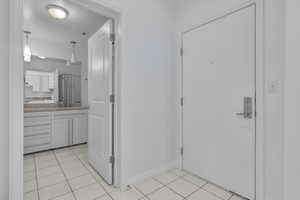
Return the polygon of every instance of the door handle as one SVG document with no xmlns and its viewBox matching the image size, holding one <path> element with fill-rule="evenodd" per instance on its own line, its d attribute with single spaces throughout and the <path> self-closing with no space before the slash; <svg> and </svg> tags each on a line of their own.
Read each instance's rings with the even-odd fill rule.
<svg viewBox="0 0 300 200">
<path fill-rule="evenodd" d="M 244 112 L 240 113 L 236 113 L 237 116 L 242 116 L 246 119 L 252 119 L 253 117 L 253 104 L 252 97 L 244 97 Z"/>
</svg>

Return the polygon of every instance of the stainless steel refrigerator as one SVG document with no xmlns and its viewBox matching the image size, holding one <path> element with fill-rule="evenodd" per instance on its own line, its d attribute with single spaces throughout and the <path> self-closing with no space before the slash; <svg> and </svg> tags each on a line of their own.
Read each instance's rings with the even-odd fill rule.
<svg viewBox="0 0 300 200">
<path fill-rule="evenodd" d="M 58 82 L 59 90 L 59 102 L 63 104 L 65 106 L 72 106 L 76 105 L 81 104 L 81 77 L 77 75 L 67 74 L 62 74 L 60 75 L 59 76 Z"/>
</svg>

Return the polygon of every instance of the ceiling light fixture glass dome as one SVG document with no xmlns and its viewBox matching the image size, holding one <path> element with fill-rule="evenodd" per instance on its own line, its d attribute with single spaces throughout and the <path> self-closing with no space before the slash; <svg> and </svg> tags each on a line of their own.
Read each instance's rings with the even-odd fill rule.
<svg viewBox="0 0 300 200">
<path fill-rule="evenodd" d="M 52 4 L 46 6 L 47 10 L 51 17 L 55 18 L 53 19 L 61 20 L 66 18 L 69 14 L 69 12 L 64 8 L 60 6 Z"/>
</svg>

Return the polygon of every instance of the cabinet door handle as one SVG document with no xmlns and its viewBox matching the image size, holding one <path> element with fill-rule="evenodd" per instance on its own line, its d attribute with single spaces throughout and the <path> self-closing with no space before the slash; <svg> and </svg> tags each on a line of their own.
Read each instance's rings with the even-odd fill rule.
<svg viewBox="0 0 300 200">
<path fill-rule="evenodd" d="M 72 145 L 73 143 L 73 119 L 69 119 L 68 122 L 68 141 L 69 145 Z"/>
<path fill-rule="evenodd" d="M 70 140 L 70 146 L 72 143 L 72 134 L 73 130 L 72 125 L 72 120 L 70 118 L 70 136 L 69 134 Z"/>
<path fill-rule="evenodd" d="M 68 145 L 70 145 L 70 120 L 68 120 Z"/>
<path fill-rule="evenodd" d="M 72 136 L 71 139 L 73 145 L 74 143 L 74 138 L 73 140 L 74 132 L 74 119 L 72 119 Z"/>
</svg>

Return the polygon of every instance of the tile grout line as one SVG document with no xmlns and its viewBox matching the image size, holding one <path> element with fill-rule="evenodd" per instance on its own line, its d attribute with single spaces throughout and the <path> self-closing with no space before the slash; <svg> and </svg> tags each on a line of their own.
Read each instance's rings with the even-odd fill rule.
<svg viewBox="0 0 300 200">
<path fill-rule="evenodd" d="M 150 177 L 149 179 L 152 179 L 162 185 L 162 187 L 160 187 L 151 192 L 147 194 L 146 194 L 140 190 L 137 186 L 133 185 L 132 187 L 133 187 L 144 196 L 145 197 L 143 197 L 140 199 L 144 198 L 149 199 L 149 195 L 154 193 L 164 188 L 165 186 L 166 188 L 166 185 L 158 180 L 154 177 Z M 180 176 L 172 172 L 171 169 L 170 170 L 166 170 L 169 172 L 177 176 L 178 177 L 174 180 L 169 183 L 174 182 L 183 176 Z"/>
<path fill-rule="evenodd" d="M 70 179 L 66 178 L 65 180 L 61 182 L 57 183 L 47 186 L 43 187 L 44 188 L 56 185 L 61 183 L 64 182 L 68 183 L 68 180 Z M 59 165 L 60 164 L 61 164 L 59 160 L 57 159 L 58 160 L 57 163 L 60 163 L 58 164 L 57 165 L 61 170 L 60 174 L 61 173 L 66 177 L 66 174 L 65 176 L 63 168 Z M 60 195 L 56 197 L 53 198 L 55 198 L 60 197 L 66 194 L 61 194 L 63 195 Z M 71 189 L 71 194 L 73 190 L 72 189 L 69 185 L 69 183 L 68 185 Z M 51 150 L 53 153 L 54 156 L 54 150 Z M 68 149 L 68 147 L 66 148 L 61 148 L 64 149 Z M 54 165 L 50 167 L 56 166 L 56 165 Z M 82 176 L 86 175 L 85 173 L 84 175 L 80 175 Z M 73 177 L 73 178 L 77 178 L 78 177 Z M 41 169 L 45 169 L 47 168 L 43 168 Z M 52 175 L 55 174 L 54 172 Z M 55 155 L 54 157 L 56 157 Z M 49 176 L 51 176 L 50 174 Z M 77 176 L 79 177 L 81 176 Z M 81 188 L 83 188 L 82 186 Z"/>
<path fill-rule="evenodd" d="M 140 189 L 135 186 L 132 187 L 134 188 L 144 196 L 139 199 L 142 199 L 144 198 L 149 199 L 149 197 L 140 190 Z M 163 188 L 162 186 L 161 188 L 154 190 L 157 191 Z M 154 191 L 153 190 L 153 192 L 154 192 Z M 151 193 L 152 193 L 152 192 L 151 191 Z M 149 192 L 149 194 L 150 194 L 150 193 Z"/>
<path fill-rule="evenodd" d="M 203 189 L 203 190 L 218 198 L 221 200 L 230 200 L 233 195 L 234 194 L 229 193 L 232 195 L 227 199 L 225 199 L 210 191 L 204 188 Z M 229 192 L 227 191 L 223 190 L 226 192 Z M 209 183 L 208 182 L 208 184 L 209 184 Z M 210 182 L 210 184 L 211 184 L 211 183 Z M 207 185 L 207 184 L 206 183 L 206 185 Z M 214 186 L 215 186 L 215 185 L 214 184 Z"/>
<path fill-rule="evenodd" d="M 166 188 L 171 189 L 167 187 L 167 185 L 156 179 L 158 178 L 154 177 L 151 177 L 148 179 L 152 179 L 162 185 L 162 187 L 160 187 L 151 192 L 147 194 L 145 194 L 135 186 L 133 186 L 133 187 L 146 197 L 148 199 L 149 199 L 149 195 L 153 194 L 158 191 L 161 190 L 166 187 Z M 169 183 L 167 184 L 170 184 L 178 180 L 184 176 L 180 176 L 175 173 L 174 173 L 170 170 L 167 171 L 177 176 L 177 178 Z M 181 197 L 184 197 L 182 196 L 176 192 L 174 193 L 177 194 Z M 173 189 L 172 192 L 174 192 Z"/>
<path fill-rule="evenodd" d="M 75 200 L 77 200 L 77 199 L 69 182 L 68 178 L 65 173 L 61 165 L 60 161 L 59 161 L 55 152 L 54 150 L 53 152 L 54 156 L 57 162 L 58 162 L 58 166 L 59 166 L 61 170 L 63 175 L 64 175 L 65 179 L 65 180 L 71 191 L 71 193 L 73 196 Z M 60 196 L 66 195 L 64 194 Z M 56 198 L 58 197 L 53 197 Z"/>
<path fill-rule="evenodd" d="M 170 182 L 166 184 L 165 184 L 160 181 L 155 177 L 153 177 L 153 179 L 160 183 L 170 190 L 184 199 L 188 198 L 189 196 L 198 191 L 205 185 L 208 183 L 205 180 L 205 184 L 201 186 L 198 185 L 192 182 L 185 179 L 183 178 L 188 175 L 190 174 L 180 175 L 182 176 L 180 176 L 175 173 L 174 173 L 171 171 L 169 172 L 177 176 L 177 178 Z M 180 180 L 180 179 L 187 182 L 192 184 L 198 188 L 197 190 L 193 192 L 189 195 L 186 197 L 183 196 L 176 191 L 169 187 L 169 185 L 179 180 Z"/>
<path fill-rule="evenodd" d="M 189 182 L 197 186 L 196 184 L 186 179 L 183 178 L 189 175 L 201 180 L 205 182 L 205 184 L 201 186 L 201 189 L 216 197 L 221 200 L 230 200 L 234 195 L 230 192 L 222 188 L 221 188 L 215 184 L 202 178 L 195 175 L 191 173 L 187 172 L 187 174 L 181 177 L 186 181 Z M 214 186 L 215 187 L 216 187 L 225 192 L 227 192 L 231 194 L 231 196 L 227 199 L 225 199 L 208 190 L 204 188 L 206 185 L 210 185 L 209 184 Z"/>
<path fill-rule="evenodd" d="M 47 174 L 47 175 L 40 176 L 40 178 L 44 178 L 52 176 L 56 174 L 62 173 L 60 172 L 52 172 L 51 174 Z M 38 170 L 47 170 L 48 168 L 59 167 L 60 169 L 60 167 L 55 165 L 51 165 L 51 166 L 45 168 L 41 168 Z M 45 186 L 42 188 L 46 187 L 48 186 Z"/>
<path fill-rule="evenodd" d="M 40 188 L 37 189 L 39 190 L 49 187 L 54 186 L 61 183 L 65 181 L 64 179 L 63 181 L 59 182 L 49 185 L 44 186 Z M 56 173 L 52 173 L 49 175 L 40 177 L 43 178 L 50 177 L 50 176 L 61 173 L 64 174 L 61 172 L 54 172 Z M 56 165 L 52 165 L 45 168 L 40 168 L 40 170 L 44 170 L 51 167 L 56 167 L 56 166 L 60 168 L 58 164 Z M 52 154 L 55 158 L 54 154 L 55 153 Z M 52 150 L 51 150 L 49 151 L 54 151 Z M 38 179 L 38 176 L 37 177 Z"/>
<path fill-rule="evenodd" d="M 193 192 L 189 195 L 186 197 L 185 197 L 176 191 L 174 190 L 170 187 L 168 186 L 171 184 L 177 181 L 178 180 L 183 179 L 184 176 L 178 176 L 178 178 L 168 183 L 169 184 L 164 184 L 162 183 L 165 187 L 181 197 L 183 199 L 185 199 L 195 192 L 200 190 L 201 188 L 200 186 L 193 184 L 195 183 L 190 183 L 196 186 L 197 188 L 197 190 Z M 161 183 L 161 182 L 157 180 L 157 181 Z"/>
<path fill-rule="evenodd" d="M 75 152 L 73 152 L 73 149 L 69 149 L 68 147 L 66 148 L 61 148 L 70 151 L 79 161 L 83 166 L 83 167 L 87 169 L 88 174 L 91 175 L 95 181 L 97 183 L 101 186 L 105 193 L 105 194 L 102 195 L 98 197 L 96 197 L 96 199 L 99 198 L 103 198 L 101 197 L 107 196 L 113 199 L 110 194 L 104 187 L 102 184 L 97 181 L 95 177 L 92 173 L 86 166 L 83 161 L 79 158 Z M 44 188 L 52 186 L 65 182 L 67 183 L 71 191 L 71 192 L 75 199 L 77 199 L 72 188 L 69 183 L 69 179 L 68 178 L 64 172 L 63 167 L 62 169 L 61 163 L 56 154 L 54 150 L 50 150 L 49 152 L 53 152 L 52 153 L 48 155 L 53 155 L 56 161 L 57 161 L 57 165 L 60 168 L 61 172 L 59 173 L 62 173 L 66 179 L 64 181 L 47 186 L 43 187 Z M 60 197 L 65 195 L 69 193 L 64 193 L 66 194 L 59 195 L 55 197 L 51 198 L 52 199 Z M 47 168 L 56 166 L 56 165 L 52 165 L 44 168 L 41 169 L 45 169 Z M 75 177 L 73 178 L 76 178 L 87 175 L 87 174 L 83 174 L 83 175 Z M 87 187 L 91 185 L 93 184 L 88 185 L 80 188 L 82 188 Z M 36 174 L 36 181 L 37 179 L 37 172 Z M 37 170 L 37 167 L 34 169 Z M 112 190 L 111 194 L 113 192 Z M 57 173 L 52 173 L 55 174 Z M 53 174 L 49 175 L 50 176 Z M 43 176 L 46 177 L 48 176 Z M 38 188 L 37 191 L 39 190 Z M 39 196 L 39 191 L 38 194 Z"/>
<path fill-rule="evenodd" d="M 207 182 L 201 186 L 199 186 L 198 185 L 199 189 L 191 193 L 191 194 L 184 198 L 185 199 L 187 199 L 197 192 L 204 189 L 202 188 L 209 183 L 207 183 Z"/>
<path fill-rule="evenodd" d="M 37 188 L 36 189 L 38 197 L 38 200 L 42 199 L 40 197 L 39 191 L 38 176 L 38 171 L 37 173 L 38 169 L 37 168 L 36 157 L 34 153 L 33 158 L 35 168 L 35 172 L 36 186 Z"/>
<path fill-rule="evenodd" d="M 179 175 L 174 172 L 170 170 L 167 171 L 170 173 L 176 175 L 176 178 L 168 183 L 164 183 L 159 180 L 156 176 L 150 178 L 163 186 L 156 189 L 148 194 L 145 194 L 141 191 L 134 185 L 133 184 L 133 188 L 139 192 L 139 193 L 143 196 L 137 200 L 140 200 L 144 198 L 150 200 L 149 195 L 153 194 L 162 189 L 166 188 L 170 190 L 181 197 L 184 200 L 189 198 L 190 196 L 199 191 L 202 190 L 209 193 L 210 194 L 221 200 L 229 200 L 233 198 L 234 194 L 226 190 L 220 188 L 222 191 L 229 192 L 231 196 L 230 197 L 225 199 L 206 189 L 204 189 L 205 186 L 209 184 L 216 186 L 218 185 L 216 185 L 192 174 L 187 173 L 183 175 Z M 181 180 L 180 179 L 196 186 L 198 189 L 187 196 L 185 197 L 180 194 L 176 191 L 169 187 L 169 185 L 179 180 Z M 106 196 L 114 200 L 114 198 L 110 195 L 115 191 L 108 192 L 101 181 L 99 179 L 99 182 L 91 170 L 94 170 L 88 168 L 88 163 L 82 160 L 78 155 L 82 153 L 77 153 L 73 151 L 76 149 L 66 148 L 65 147 L 66 150 L 71 152 L 71 155 L 74 155 L 88 172 L 90 172 L 88 174 L 91 175 L 96 182 L 97 183 L 101 186 L 105 193 L 102 195 L 95 198 L 94 200 L 105 197 Z M 65 178 L 65 180 L 69 187 L 74 198 L 77 199 L 67 177 L 61 165 L 61 161 L 58 158 L 55 152 L 52 149 L 52 154 L 54 154 L 55 159 Z M 39 189 L 36 158 L 35 154 L 34 153 L 33 158 L 35 169 L 34 168 L 37 189 L 38 199 L 40 200 Z M 192 176 L 205 182 L 205 184 L 201 185 L 196 184 L 191 181 L 184 178 L 185 177 L 189 175 Z M 76 178 L 88 175 L 84 174 L 73 178 Z M 78 189 L 90 186 L 91 184 L 87 185 L 79 188 Z M 64 194 L 56 197 L 53 198 L 55 198 L 63 196 Z M 45 167 L 45 169 L 49 167 L 53 166 L 51 166 Z M 57 184 L 52 184 L 55 185 L 60 183 L 55 183 Z M 102 179 L 101 175 L 99 177 Z M 50 176 L 52 175 L 47 175 Z M 43 176 L 46 177 L 48 176 Z M 44 186 L 47 187 L 49 186 Z"/>
<path fill-rule="evenodd" d="M 176 178 L 176 179 L 172 181 L 167 184 L 165 184 L 154 178 L 152 179 L 154 179 L 160 183 L 164 185 L 164 187 L 170 190 L 177 195 L 178 195 L 184 199 L 185 197 L 180 194 L 176 191 L 169 187 L 168 186 L 168 185 L 173 183 L 182 178 L 183 177 L 180 177 Z"/>
<path fill-rule="evenodd" d="M 84 163 L 78 156 L 75 152 L 74 153 L 72 148 L 71 150 L 72 154 L 76 155 L 75 156 L 81 163 L 84 167 L 86 169 L 96 182 L 97 183 L 101 186 L 105 193 L 106 194 L 104 194 L 100 196 L 95 198 L 95 199 L 104 197 L 106 195 L 110 197 L 112 199 L 113 199 L 112 197 L 107 191 L 101 183 L 98 183 L 98 182 L 95 177 L 87 167 L 86 167 Z"/>
<path fill-rule="evenodd" d="M 191 174 L 187 174 L 180 176 L 179 176 L 171 171 L 171 173 L 176 175 L 177 177 L 176 179 L 166 184 L 160 181 L 155 177 L 150 177 L 159 183 L 163 185 L 164 186 L 153 191 L 146 195 L 146 197 L 147 197 L 152 194 L 166 187 L 167 188 L 173 192 L 181 197 L 181 198 L 186 199 L 188 198 L 195 193 L 201 190 L 203 190 L 216 197 L 221 200 L 226 200 L 218 196 L 212 192 L 205 189 L 203 187 L 209 184 L 215 185 L 213 184 L 208 182 Z M 192 184 L 198 188 L 198 189 L 187 196 L 185 197 L 180 194 L 176 191 L 169 187 L 169 185 L 175 182 L 181 179 L 182 179 L 187 182 Z M 204 181 L 206 183 L 201 186 L 194 183 L 193 182 L 186 179 L 183 177 L 189 176 L 187 175 L 194 176 L 196 178 L 197 178 Z M 233 195 L 231 193 L 231 195 L 228 200 L 230 200 L 231 199 Z M 228 191 L 224 190 L 225 191 L 227 192 Z"/>
</svg>

